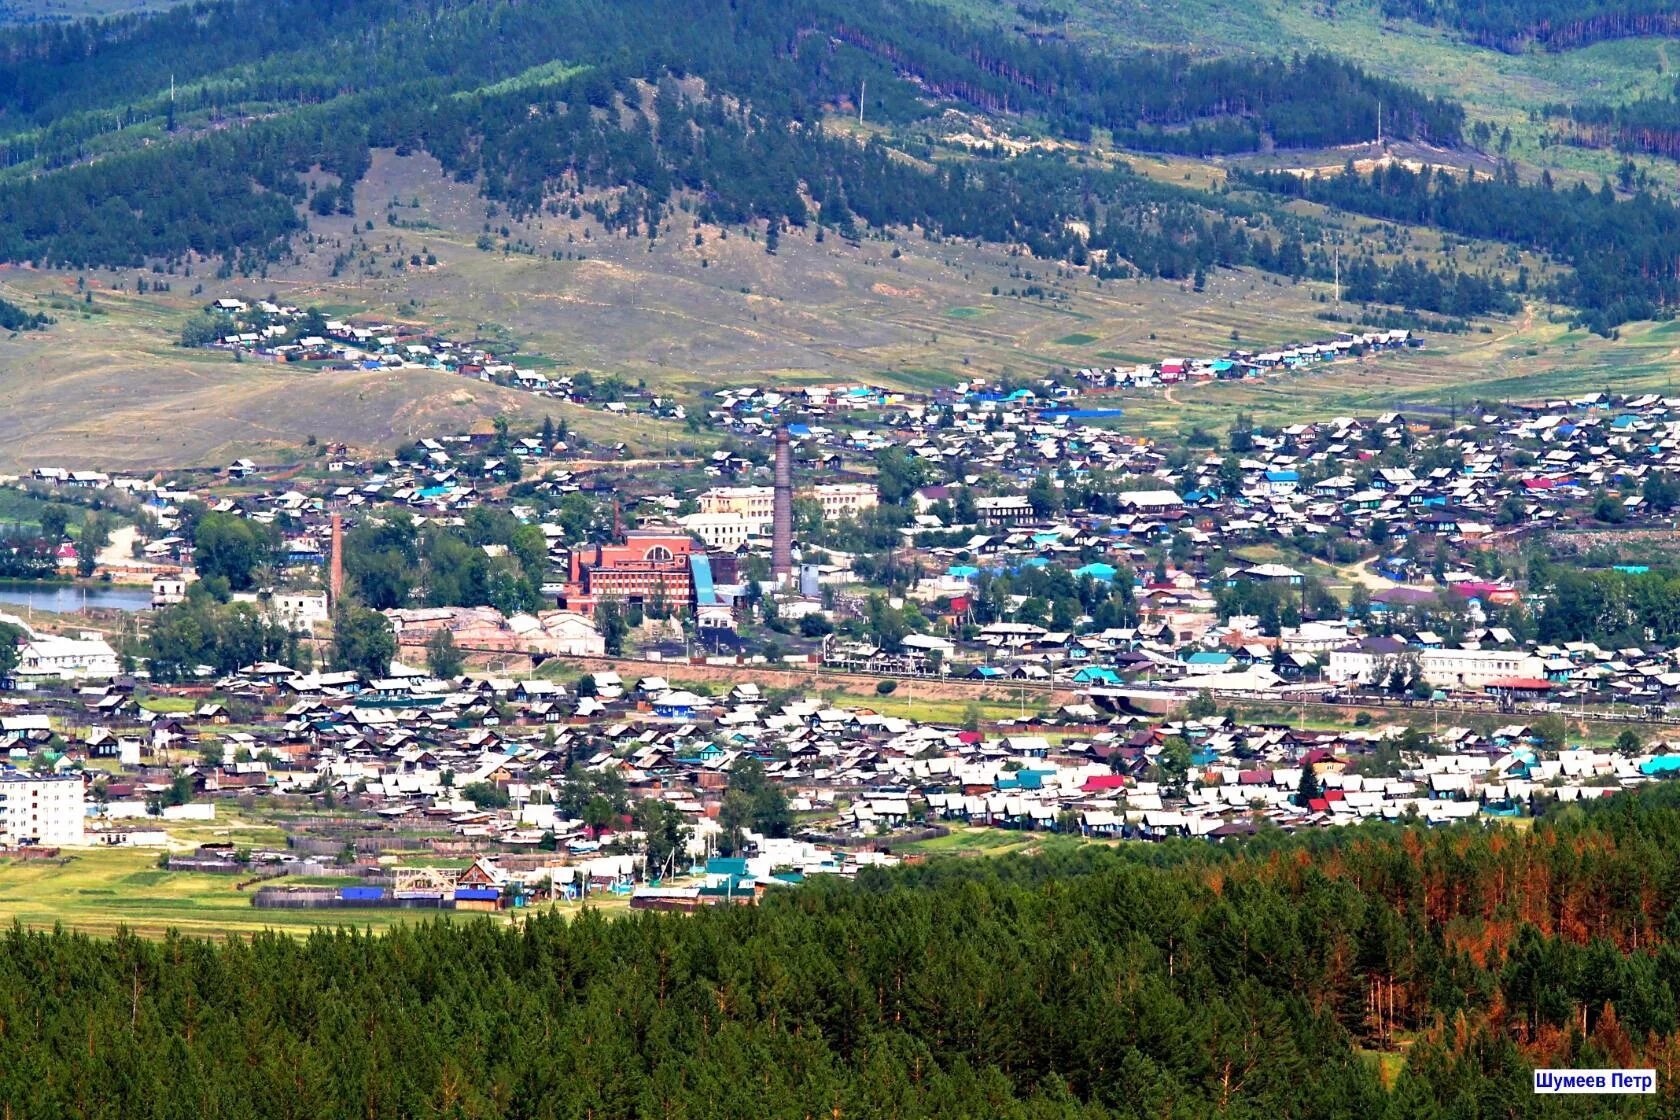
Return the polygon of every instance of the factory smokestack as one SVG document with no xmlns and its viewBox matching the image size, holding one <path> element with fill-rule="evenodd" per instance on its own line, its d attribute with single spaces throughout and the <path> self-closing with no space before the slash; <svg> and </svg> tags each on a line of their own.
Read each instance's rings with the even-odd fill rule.
<svg viewBox="0 0 1680 1120">
<path fill-rule="evenodd" d="M 331 546 L 329 586 L 331 607 L 336 609 L 340 601 L 343 588 L 343 527 L 341 514 L 335 512 L 331 516 Z"/>
<path fill-rule="evenodd" d="M 772 557 L 772 575 L 777 582 L 785 581 L 792 573 L 792 464 L 789 432 L 784 427 L 777 430 L 775 442 Z"/>
</svg>

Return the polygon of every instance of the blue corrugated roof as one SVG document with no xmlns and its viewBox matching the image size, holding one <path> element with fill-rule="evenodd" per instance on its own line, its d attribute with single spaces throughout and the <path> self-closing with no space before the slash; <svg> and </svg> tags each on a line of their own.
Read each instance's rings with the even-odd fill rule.
<svg viewBox="0 0 1680 1120">
<path fill-rule="evenodd" d="M 691 553 L 689 557 L 691 572 L 694 584 L 696 606 L 716 606 L 721 603 L 716 592 L 708 557 L 700 553 Z"/>
</svg>

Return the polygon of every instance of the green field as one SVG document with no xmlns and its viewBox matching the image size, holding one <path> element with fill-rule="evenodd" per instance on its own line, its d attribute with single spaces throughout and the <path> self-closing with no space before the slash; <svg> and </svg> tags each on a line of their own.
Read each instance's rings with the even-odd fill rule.
<svg viewBox="0 0 1680 1120">
<path fill-rule="evenodd" d="M 1022 690 L 1019 697 L 1009 698 L 1009 688 L 999 686 L 989 691 L 984 699 L 921 698 L 917 696 L 918 688 L 935 689 L 939 686 L 903 680 L 892 694 L 882 697 L 863 684 L 845 690 L 829 689 L 821 693 L 824 699 L 837 706 L 868 708 L 881 714 L 955 726 L 965 722 L 973 710 L 977 710 L 982 723 L 991 724 L 1044 714 L 1046 701 L 1043 688 Z"/>
<path fill-rule="evenodd" d="M 628 911 L 628 899 L 612 895 L 579 903 L 537 903 L 528 911 L 488 915 L 439 910 L 353 909 L 335 910 L 271 910 L 252 907 L 250 892 L 235 889 L 249 875 L 173 872 L 159 868 L 159 849 L 66 849 L 60 859 L 49 861 L 0 859 L 0 924 L 19 923 L 28 928 L 64 927 L 98 935 L 110 935 L 124 928 L 145 936 L 160 936 L 171 930 L 209 936 L 256 933 L 268 930 L 296 933 L 347 926 L 378 932 L 400 924 L 438 919 L 511 921 L 519 914 L 547 909 L 573 915 L 586 906 L 611 912 Z M 361 880 L 342 876 L 285 877 L 262 884 L 280 886 L 345 886 Z M 228 828 L 171 828 L 176 840 L 227 839 Z M 240 843 L 284 844 L 277 829 L 237 829 Z M 428 867 L 463 862 L 429 858 Z"/>
<path fill-rule="evenodd" d="M 1098 340 L 1098 336 L 1079 332 L 1074 332 L 1054 340 L 1057 345 L 1076 346 L 1085 346 Z"/>
<path fill-rule="evenodd" d="M 316 928 L 348 925 L 377 930 L 436 914 L 393 910 L 341 911 L 337 910 L 291 911 L 254 909 L 249 893 L 235 890 L 243 876 L 164 871 L 157 866 L 159 852 L 154 849 L 75 850 L 54 861 L 0 860 L 0 922 L 16 922 L 33 929 L 60 926 L 107 936 L 122 928 L 154 937 L 170 930 L 214 936 L 274 930 L 304 932 Z"/>
<path fill-rule="evenodd" d="M 947 835 L 932 839 L 893 845 L 895 855 L 996 856 L 1016 854 L 1036 854 L 1070 850 L 1084 844 L 1103 842 L 1088 840 L 1078 835 L 1015 831 L 1002 829 L 954 826 Z"/>
</svg>

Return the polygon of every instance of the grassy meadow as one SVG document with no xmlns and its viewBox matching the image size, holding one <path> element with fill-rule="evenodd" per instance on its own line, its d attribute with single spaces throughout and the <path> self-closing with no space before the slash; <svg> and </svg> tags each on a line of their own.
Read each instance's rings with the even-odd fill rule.
<svg viewBox="0 0 1680 1120">
<path fill-rule="evenodd" d="M 158 867 L 158 849 L 67 849 L 58 861 L 0 860 L 0 923 L 16 922 L 30 929 L 59 926 L 105 936 L 123 929 L 154 937 L 170 930 L 212 936 L 277 930 L 297 932 L 348 925 L 380 931 L 401 922 L 453 916 L 453 911 L 353 910 L 259 910 L 250 904 L 250 894 L 236 889 L 243 876 L 166 871 Z"/>
</svg>

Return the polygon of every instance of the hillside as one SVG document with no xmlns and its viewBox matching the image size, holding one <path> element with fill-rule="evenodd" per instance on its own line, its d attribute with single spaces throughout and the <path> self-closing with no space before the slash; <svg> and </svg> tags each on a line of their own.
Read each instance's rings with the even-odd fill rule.
<svg viewBox="0 0 1680 1120">
<path fill-rule="evenodd" d="M 1042 5 L 1017 4 L 1011 0 L 944 0 L 952 10 L 1034 34 L 1051 34 L 1094 50 L 1125 51 L 1144 45 L 1219 55 L 1287 54 L 1315 50 L 1353 61 L 1371 72 L 1465 105 L 1472 139 L 1494 155 L 1515 159 L 1533 175 L 1545 167 L 1564 177 L 1612 175 L 1620 155 L 1554 143 L 1556 128 L 1532 114 L 1546 105 L 1619 104 L 1670 93 L 1680 46 L 1672 28 L 1633 22 L 1634 34 L 1539 45 L 1513 52 L 1482 44 L 1453 21 L 1470 6 L 1373 0 L 1338 0 L 1330 4 L 1301 0 L 1182 0 L 1174 3 L 1116 4 L 1071 0 Z M 1674 177 L 1655 159 L 1637 160 L 1664 185 Z M 1025 17 L 1022 10 L 1066 16 L 1051 24 Z M 1635 2 L 1616 6 L 1631 12 L 1643 7 Z M 1450 18 L 1427 18 L 1432 11 Z"/>
<path fill-rule="evenodd" d="M 529 399 L 419 377 L 400 384 L 327 377 L 303 390 L 320 413 L 291 408 L 298 386 L 174 347 L 181 322 L 213 295 L 267 296 L 466 333 L 493 323 L 554 364 L 615 372 L 690 395 L 733 378 L 871 379 L 923 389 L 972 372 L 1003 375 L 1299 340 L 1340 321 L 1464 321 L 1468 334 L 1439 338 L 1394 389 L 1415 400 L 1536 375 L 1557 386 L 1650 360 L 1610 356 L 1564 371 L 1554 341 L 1581 325 L 1609 337 L 1675 299 L 1680 219 L 1668 200 L 1616 189 L 1588 203 L 1528 188 L 1543 161 L 1563 188 L 1619 154 L 1540 142 L 1561 124 L 1534 107 L 1595 92 L 1614 101 L 1661 92 L 1662 41 L 1637 39 L 1509 53 L 1484 46 L 1445 16 L 1413 19 L 1354 2 L 1318 10 L 1287 0 L 1222 4 L 1025 6 L 970 0 L 935 6 L 755 0 L 693 11 L 673 0 L 635 0 L 600 11 L 581 0 L 455 0 L 425 12 L 394 0 L 223 0 L 100 23 L 36 24 L 0 31 L 0 260 L 27 311 L 69 310 L 46 335 L 0 342 L 4 380 L 35 413 L 13 421 L 7 459 L 87 455 L 148 465 L 293 446 L 310 435 L 372 445 L 531 406 Z M 1336 174 L 1342 166 L 1397 175 L 1402 168 L 1452 168 L 1403 209 Z M 1282 391 L 1276 407 L 1300 412 L 1376 391 L 1371 384 Z M 1440 200 L 1471 175 L 1524 183 L 1503 196 L 1482 184 L 1449 197 L 1487 200 L 1495 215 L 1470 218 Z M 141 431 L 147 439 L 112 448 L 107 431 Z M 1140 402 L 1136 415 L 1163 424 L 1171 411 Z M 1322 176 L 1306 189 L 1265 169 Z M 652 422 L 634 436 L 658 444 L 670 434 Z"/>
<path fill-rule="evenodd" d="M 592 215 L 491 219 L 509 228 L 480 249 L 487 205 L 471 186 L 452 181 L 429 156 L 376 150 L 353 195 L 358 215 L 311 219 L 315 242 L 254 278 L 180 278 L 165 292 L 151 272 L 0 271 L 0 294 L 58 319 L 52 329 L 0 340 L 0 375 L 22 405 L 0 421 L 0 471 L 52 461 L 153 468 L 252 456 L 267 462 L 294 457 L 308 436 L 372 448 L 497 415 L 560 410 L 580 433 L 654 451 L 692 438 L 679 425 L 623 418 L 424 371 L 349 375 L 281 369 L 175 345 L 182 325 L 207 299 L 227 295 L 319 306 L 338 314 L 438 328 L 455 337 L 500 337 L 560 368 L 613 373 L 688 398 L 722 384 L 871 381 L 925 392 L 969 376 L 1005 377 L 1218 352 L 1236 343 L 1262 349 L 1317 336 L 1334 327 L 1319 315 L 1363 316 L 1358 304 L 1334 305 L 1329 282 L 1297 281 L 1248 268 L 1211 270 L 1199 292 L 1193 280 L 1103 280 L 973 240 L 930 241 L 913 233 L 874 234 L 852 241 L 811 229 L 785 231 L 773 256 L 762 231 L 698 224 L 699 246 L 687 226 L 654 242 L 605 229 Z M 1578 337 L 1554 347 L 1552 326 L 1491 318 L 1462 335 L 1432 335 L 1429 347 L 1370 369 L 1352 367 L 1304 379 L 1281 379 L 1264 392 L 1279 416 L 1349 411 L 1355 398 L 1386 393 L 1411 401 L 1443 400 L 1485 379 L 1568 366 L 1583 386 L 1602 387 L 1604 377 L 1587 363 L 1609 358 L 1600 340 Z M 1218 384 L 1176 397 L 1127 400 L 1128 416 L 1153 430 L 1226 423 L 1223 401 L 1262 390 Z M 1515 270 L 1501 246 L 1469 242 L 1452 250 L 1466 267 Z M 1429 231 L 1396 229 L 1396 254 L 1441 255 L 1444 246 Z M 1182 161 L 1139 164 L 1153 176 L 1182 180 Z M 79 301 L 78 277 L 93 287 L 92 304 Z M 1335 236 L 1352 239 L 1357 230 L 1327 223 Z M 1540 276 L 1545 263 L 1520 257 Z M 414 268 L 415 254 L 438 263 Z"/>
</svg>

